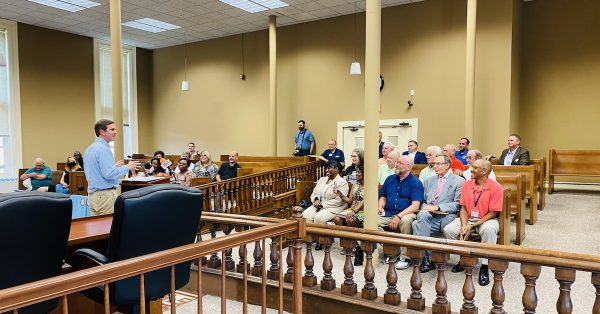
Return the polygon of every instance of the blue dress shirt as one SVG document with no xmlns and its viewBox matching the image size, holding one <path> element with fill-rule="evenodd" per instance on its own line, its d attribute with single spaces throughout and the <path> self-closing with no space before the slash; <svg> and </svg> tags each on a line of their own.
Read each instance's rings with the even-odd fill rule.
<svg viewBox="0 0 600 314">
<path fill-rule="evenodd" d="M 409 173 L 407 177 L 402 180 L 399 179 L 398 175 L 390 175 L 385 181 L 379 193 L 379 197 L 386 197 L 386 202 L 384 210 L 385 212 L 384 217 L 390 217 L 399 213 L 411 205 L 412 201 L 418 201 L 422 202 L 424 199 L 424 187 L 420 180 L 416 177 Z"/>
<path fill-rule="evenodd" d="M 86 178 L 88 182 L 88 193 L 92 193 L 97 191 L 115 188 L 118 186 L 118 181 L 119 177 L 128 174 L 129 168 L 125 165 L 117 168 L 108 142 L 98 136 L 95 142 L 90 145 L 86 150 L 84 154 L 85 172 Z"/>
</svg>

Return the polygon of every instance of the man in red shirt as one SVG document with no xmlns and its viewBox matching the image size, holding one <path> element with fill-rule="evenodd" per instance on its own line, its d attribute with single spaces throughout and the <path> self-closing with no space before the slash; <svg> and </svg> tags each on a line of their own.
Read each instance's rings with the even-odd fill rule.
<svg viewBox="0 0 600 314">
<path fill-rule="evenodd" d="M 472 230 L 476 230 L 481 237 L 481 242 L 495 244 L 497 241 L 497 235 L 499 228 L 499 223 L 496 218 L 502 210 L 503 194 L 503 189 L 501 185 L 495 181 L 487 178 L 492 169 L 492 165 L 489 161 L 483 160 L 476 160 L 472 166 L 472 179 L 465 182 L 462 188 L 460 200 L 460 217 L 453 221 L 444 228 L 444 233 L 446 238 L 456 240 L 468 240 Z M 489 276 L 488 263 L 487 259 L 482 259 L 482 264 L 480 269 L 478 281 L 481 286 L 485 286 L 489 284 Z M 461 272 L 463 268 L 460 263 L 452 268 L 452 272 Z"/>
<path fill-rule="evenodd" d="M 463 172 L 465 168 L 463 164 L 459 159 L 455 157 L 456 147 L 454 144 L 446 144 L 443 149 L 443 153 L 451 158 L 451 168 L 454 174 L 458 175 Z"/>
</svg>

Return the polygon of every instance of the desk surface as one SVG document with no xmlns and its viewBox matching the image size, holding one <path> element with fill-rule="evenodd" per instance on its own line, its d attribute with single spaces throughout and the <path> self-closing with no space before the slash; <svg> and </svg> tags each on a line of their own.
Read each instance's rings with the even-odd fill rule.
<svg viewBox="0 0 600 314">
<path fill-rule="evenodd" d="M 109 215 L 95 216 L 77 219 L 73 220 L 71 226 L 68 242 L 69 246 L 82 243 L 108 238 L 112 223 L 112 216 L 110 213 Z"/>
</svg>

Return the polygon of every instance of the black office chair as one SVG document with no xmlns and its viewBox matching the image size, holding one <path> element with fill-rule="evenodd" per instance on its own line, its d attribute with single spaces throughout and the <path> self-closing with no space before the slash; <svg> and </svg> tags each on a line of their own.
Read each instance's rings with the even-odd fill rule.
<svg viewBox="0 0 600 314">
<path fill-rule="evenodd" d="M 90 264 L 101 265 L 144 255 L 194 243 L 201 214 L 203 201 L 203 195 L 200 190 L 176 185 L 166 185 L 162 184 L 130 191 L 122 194 L 116 199 L 113 218 L 106 255 L 101 254 L 90 249 L 82 249 L 75 251 L 70 261 L 74 269 L 81 269 Z M 139 304 L 139 275 L 114 282 L 109 285 L 110 305 L 132 305 L 135 309 Z M 160 299 L 170 292 L 170 268 L 165 268 L 145 274 L 145 299 L 148 301 Z M 175 266 L 175 281 L 176 289 L 180 288 L 188 282 L 190 271 L 190 261 Z M 104 303 L 104 290 L 102 285 L 82 292 L 86 296 L 98 303 Z"/>
<path fill-rule="evenodd" d="M 61 274 L 63 261 L 65 256 L 71 223 L 72 203 L 69 197 L 63 194 L 34 192 L 20 192 L 0 195 L 0 246 L 4 253 L 0 261 L 0 290 L 56 276 Z M 47 313 L 56 307 L 59 299 L 54 299 L 19 309 L 19 313 Z"/>
</svg>

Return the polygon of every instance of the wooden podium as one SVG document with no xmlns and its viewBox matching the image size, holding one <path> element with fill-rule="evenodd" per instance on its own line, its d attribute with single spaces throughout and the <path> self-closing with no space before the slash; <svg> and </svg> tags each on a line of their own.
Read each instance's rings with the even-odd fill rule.
<svg viewBox="0 0 600 314">
<path fill-rule="evenodd" d="M 125 179 L 121 181 L 121 193 L 153 185 L 160 184 L 170 184 L 170 177 L 141 177 L 139 178 L 135 178 Z"/>
</svg>

